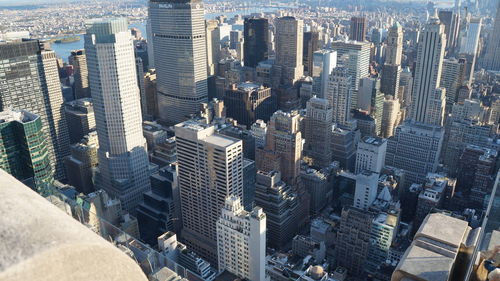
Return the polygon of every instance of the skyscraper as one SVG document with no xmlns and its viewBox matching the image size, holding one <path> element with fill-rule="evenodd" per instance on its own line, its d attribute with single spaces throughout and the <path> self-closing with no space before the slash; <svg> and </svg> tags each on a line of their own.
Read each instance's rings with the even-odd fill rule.
<svg viewBox="0 0 500 281">
<path fill-rule="evenodd" d="M 349 20 L 351 21 L 350 26 L 350 34 L 349 38 L 350 40 L 359 41 L 365 41 L 366 31 L 367 25 L 367 21 L 366 17 L 353 17 Z"/>
<path fill-rule="evenodd" d="M 0 59 L 2 66 L 0 70 L 0 95 L 1 101 L 0 110 L 4 110 L 8 107 L 25 110 L 40 117 L 45 135 L 48 139 L 47 147 L 50 160 L 56 179 L 64 179 L 64 173 L 63 158 L 69 154 L 69 140 L 68 131 L 64 114 L 64 107 L 55 52 L 48 50 L 37 40 L 0 43 Z"/>
<path fill-rule="evenodd" d="M 332 43 L 332 49 L 337 52 L 337 65 L 341 65 L 347 68 L 351 77 L 351 85 L 352 95 L 351 109 L 356 108 L 357 102 L 357 92 L 359 85 L 359 79 L 369 76 L 370 52 L 370 42 L 362 42 L 350 41 L 346 42 L 342 41 L 336 41 Z"/>
<path fill-rule="evenodd" d="M 403 31 L 402 27 L 399 22 L 395 22 L 393 26 L 389 29 L 387 37 L 386 48 L 386 54 L 385 63 L 391 65 L 401 65 L 402 52 L 403 46 Z"/>
<path fill-rule="evenodd" d="M 205 25 L 204 16 L 204 6 L 201 0 L 150 0 L 149 5 L 149 18 L 151 22 L 152 37 L 157 75 L 159 118 L 162 122 L 169 124 L 176 124 L 187 119 L 189 115 L 197 112 L 199 108 L 199 103 L 208 102 L 207 75 L 206 66 L 207 62 Z"/>
<path fill-rule="evenodd" d="M 385 138 L 390 138 L 393 134 L 399 118 L 400 110 L 400 104 L 399 99 L 395 98 L 391 96 L 386 96 L 384 100 L 383 107 L 383 113 L 381 125 L 381 131 L 380 135 Z"/>
<path fill-rule="evenodd" d="M 177 146 L 178 172 L 178 179 L 181 201 L 181 209 L 183 226 L 182 237 L 192 249 L 213 264 L 217 264 L 217 221 L 221 215 L 221 211 L 224 206 L 226 197 L 232 195 L 243 199 L 243 148 L 242 141 L 228 136 L 217 134 L 214 126 L 198 123 L 194 121 L 186 121 L 175 126 L 175 131 Z"/>
<path fill-rule="evenodd" d="M 486 51 L 483 62 L 483 67 L 488 70 L 492 70 L 499 71 L 500 69 L 500 32 L 498 32 L 500 29 L 500 0 L 498 3 L 495 20 L 494 21 L 494 27 L 489 35 L 489 39 L 487 45 Z"/>
<path fill-rule="evenodd" d="M 465 59 L 444 59 L 443 63 L 440 86 L 446 89 L 446 106 L 447 112 L 451 111 L 451 108 L 457 100 L 458 96 L 458 90 L 462 85 L 465 79 L 466 63 Z"/>
<path fill-rule="evenodd" d="M 333 69 L 329 77 L 329 83 L 325 97 L 329 102 L 329 106 L 333 108 L 333 122 L 338 124 L 345 125 L 350 118 L 350 112 L 352 96 L 352 90 L 351 85 L 352 77 L 350 74 L 348 69 L 344 67 L 338 67 Z"/>
<path fill-rule="evenodd" d="M 216 72 L 216 66 L 218 63 L 220 52 L 220 30 L 218 27 L 218 21 L 214 19 L 205 21 L 206 37 L 206 41 L 207 63 L 207 75 L 210 76 L 214 75 Z"/>
<path fill-rule="evenodd" d="M 386 52 L 386 56 L 385 63 L 382 70 L 381 89 L 382 93 L 396 97 L 398 96 L 400 75 L 401 71 L 401 62 L 403 43 L 403 31 L 401 26 L 397 21 L 389 30 L 388 34 Z"/>
<path fill-rule="evenodd" d="M 269 30 L 269 26 L 267 18 L 246 18 L 244 22 L 244 65 L 251 67 L 256 67 L 260 61 L 264 61 L 268 59 Z"/>
<path fill-rule="evenodd" d="M 275 20 L 276 34 L 275 38 L 276 46 L 276 58 L 275 65 L 279 70 L 275 71 L 280 73 L 282 75 L 278 75 L 279 81 L 276 81 L 275 84 L 282 85 L 292 85 L 303 76 L 304 71 L 303 62 L 303 21 L 289 16 L 282 17 Z"/>
<path fill-rule="evenodd" d="M 71 147 L 71 155 L 65 158 L 65 165 L 67 178 L 70 185 L 74 186 L 76 190 L 80 193 L 88 194 L 94 191 L 94 181 L 93 183 L 94 170 L 98 165 L 97 151 L 98 149 L 98 138 L 97 133 L 94 131 L 87 135 L 78 143 L 73 144 Z"/>
<path fill-rule="evenodd" d="M 226 199 L 221 216 L 217 222 L 218 272 L 226 270 L 242 278 L 250 280 L 265 280 L 266 233 L 266 216 L 261 207 L 256 207 L 250 212 L 245 211 L 238 197 L 231 196 Z"/>
<path fill-rule="evenodd" d="M 50 163 L 48 148 L 49 144 L 47 136 L 43 128 L 41 119 L 39 116 L 23 110 L 21 111 L 7 110 L 0 112 L 0 168 L 11 174 L 13 176 L 29 185 L 33 188 L 40 185 L 52 183 L 53 179 L 53 172 Z"/>
<path fill-rule="evenodd" d="M 259 118 L 267 122 L 276 109 L 276 100 L 271 94 L 271 88 L 256 83 L 246 82 L 245 83 L 233 84 L 231 88 L 225 91 L 224 104 L 227 109 L 226 112 L 226 116 L 237 120 L 239 124 L 243 124 L 249 127 Z"/>
<path fill-rule="evenodd" d="M 313 79 L 313 91 L 317 96 L 321 98 L 325 98 L 325 94 L 329 83 L 329 77 L 331 72 L 337 65 L 337 53 L 333 51 L 322 50 L 314 52 L 313 57 L 313 68 L 310 75 Z"/>
<path fill-rule="evenodd" d="M 277 111 L 272 116 L 267 130 L 266 143 L 263 148 L 258 148 L 256 152 L 256 163 L 257 169 L 267 172 L 275 170 L 281 172 L 281 179 L 288 184 L 295 187 L 300 173 L 300 160 L 302 156 L 302 140 L 301 133 L 299 129 L 299 120 L 300 116 L 297 111 L 289 113 L 281 111 Z"/>
<path fill-rule="evenodd" d="M 406 171 L 406 182 L 413 183 L 422 183 L 429 172 L 435 172 L 439 163 L 439 156 L 441 152 L 444 136 L 444 131 L 442 127 L 407 121 L 396 128 L 394 136 L 388 139 L 387 149 L 385 163 L 386 165 L 395 167 Z"/>
<path fill-rule="evenodd" d="M 482 18 L 471 18 L 460 34 L 460 46 L 459 50 L 460 54 L 464 54 L 476 56 L 479 44 L 480 34 L 482 23 Z"/>
<path fill-rule="evenodd" d="M 110 196 L 120 199 L 124 208 L 131 213 L 135 213 L 135 208 L 142 200 L 142 194 L 150 189 L 149 172 L 149 163 L 146 148 L 146 142 L 142 132 L 142 121 L 139 91 L 137 81 L 133 42 L 126 19 L 116 18 L 117 19 L 91 21 L 87 25 L 87 31 L 85 35 L 85 49 L 87 53 L 90 86 L 92 92 L 99 145 L 98 153 L 99 171 L 96 177 L 96 186 L 105 190 Z"/>
<path fill-rule="evenodd" d="M 96 125 L 95 117 L 93 107 L 92 100 L 88 98 L 81 99 L 75 100 L 66 103 L 65 113 L 68 125 L 70 143 L 73 144 L 79 142 L 86 135 L 90 132 L 94 130 Z"/>
<path fill-rule="evenodd" d="M 74 93 L 75 99 L 85 98 L 86 97 L 90 97 L 90 90 L 88 82 L 88 74 L 85 50 L 75 50 L 71 51 L 71 54 L 69 58 L 69 64 L 73 65 L 74 71 Z"/>
<path fill-rule="evenodd" d="M 436 109 L 433 103 L 436 99 L 437 94 L 437 89 L 440 85 L 443 59 L 446 43 L 446 36 L 444 33 L 444 26 L 440 23 L 438 18 L 433 16 L 425 26 L 423 31 L 420 34 L 419 42 L 417 52 L 417 57 L 415 75 L 413 86 L 411 116 L 414 121 L 437 125 L 442 125 L 442 119 L 435 119 L 430 117 L 430 111 Z M 433 114 L 433 117 L 444 114 L 444 112 L 441 114 Z"/>
<path fill-rule="evenodd" d="M 303 39 L 303 57 L 304 75 L 311 76 L 312 76 L 313 62 L 313 55 L 318 49 L 319 51 L 319 34 L 320 33 L 311 31 L 309 32 L 304 32 Z"/>
<path fill-rule="evenodd" d="M 333 111 L 328 101 L 329 100 L 318 98 L 314 96 L 307 103 L 307 108 L 305 120 L 305 137 L 304 154 L 312 158 L 314 165 L 318 167 L 326 167 L 332 162 L 331 149 L 330 145 L 331 141 L 332 130 L 331 129 L 333 117 Z"/>
<path fill-rule="evenodd" d="M 356 156 L 356 165 L 355 172 L 356 174 L 360 173 L 365 170 L 375 173 L 379 174 L 385 165 L 385 159 L 387 147 L 387 140 L 385 139 L 374 137 L 364 137 L 358 144 Z"/>
</svg>

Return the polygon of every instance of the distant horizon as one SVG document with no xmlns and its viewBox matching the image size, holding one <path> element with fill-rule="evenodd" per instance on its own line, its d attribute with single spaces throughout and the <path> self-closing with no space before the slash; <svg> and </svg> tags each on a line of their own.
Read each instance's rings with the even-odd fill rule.
<svg viewBox="0 0 500 281">
<path fill-rule="evenodd" d="M 50 4 L 61 3 L 78 2 L 83 0 L 0 0 L 0 7 L 19 6 L 32 6 Z M 384 0 L 390 2 L 426 2 L 429 0 Z M 454 3 L 454 0 L 437 0 L 433 3 Z M 95 2 L 106 1 L 116 1 L 114 0 L 98 0 Z M 142 0 L 132 0 L 130 1 L 122 1 L 125 2 L 132 2 L 136 1 L 138 2 Z M 147 2 L 147 0 L 142 1 Z"/>
</svg>

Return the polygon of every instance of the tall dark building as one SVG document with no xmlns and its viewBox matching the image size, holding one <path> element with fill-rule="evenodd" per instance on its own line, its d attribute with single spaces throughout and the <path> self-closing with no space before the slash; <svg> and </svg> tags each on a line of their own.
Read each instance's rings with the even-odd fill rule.
<svg viewBox="0 0 500 281">
<path fill-rule="evenodd" d="M 312 76 L 313 60 L 313 55 L 315 51 L 319 50 L 319 33 L 317 32 L 304 32 L 303 39 L 303 59 L 304 71 L 304 75 L 311 76 Z"/>
<path fill-rule="evenodd" d="M 269 24 L 267 18 L 246 18 L 244 22 L 244 65 L 251 67 L 256 67 L 260 61 L 268 60 L 269 27 Z"/>
<path fill-rule="evenodd" d="M 255 83 L 245 82 L 237 85 L 235 83 L 231 89 L 226 90 L 224 98 L 224 103 L 226 107 L 226 116 L 234 119 L 238 121 L 238 123 L 243 124 L 249 127 L 258 119 L 268 121 L 276 109 L 276 104 L 275 100 L 271 95 L 271 89 Z"/>
<path fill-rule="evenodd" d="M 485 54 L 483 62 L 483 68 L 489 70 L 493 70 L 497 71 L 500 70 L 500 32 L 497 31 L 500 29 L 500 0 L 498 3 L 495 20 L 494 21 L 494 27 L 489 36 L 489 40 L 488 40 Z"/>
<path fill-rule="evenodd" d="M 364 17 L 352 17 L 351 20 L 350 31 L 350 35 L 349 39 L 351 40 L 358 41 L 365 41 L 366 30 L 367 26 L 367 19 Z"/>
<path fill-rule="evenodd" d="M 88 74 L 86 56 L 84 48 L 79 50 L 75 50 L 71 51 L 71 56 L 70 54 L 69 61 L 72 66 L 73 64 L 74 72 L 74 95 L 76 99 L 85 98 L 90 97 L 90 89 L 88 79 Z"/>
<path fill-rule="evenodd" d="M 69 141 L 68 130 L 64 113 L 63 99 L 59 77 L 56 55 L 53 51 L 47 50 L 38 40 L 0 43 L 0 112 L 9 107 L 19 110 L 26 110 L 40 117 L 43 133 L 48 139 L 47 147 L 51 164 L 55 172 L 56 179 L 62 179 L 66 176 L 63 164 L 63 158 L 69 154 Z"/>
</svg>

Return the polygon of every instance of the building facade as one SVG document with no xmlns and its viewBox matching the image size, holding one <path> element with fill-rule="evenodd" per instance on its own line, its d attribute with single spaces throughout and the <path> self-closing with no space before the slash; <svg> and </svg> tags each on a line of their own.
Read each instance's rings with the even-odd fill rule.
<svg viewBox="0 0 500 281">
<path fill-rule="evenodd" d="M 145 139 L 142 132 L 142 119 L 139 90 L 137 82 L 133 42 L 126 19 L 117 19 L 88 22 L 85 38 L 85 49 L 87 53 L 87 59 L 90 85 L 93 98 L 96 126 L 99 142 L 98 156 L 99 168 L 96 178 L 96 186 L 106 191 L 108 195 L 119 199 L 126 210 L 133 214 L 137 205 L 142 201 L 142 194 L 150 189 L 149 173 L 149 164 Z"/>
<path fill-rule="evenodd" d="M 202 0 L 182 1 L 174 1 L 150 0 L 148 13 L 151 25 L 156 70 L 157 74 L 158 104 L 159 119 L 163 122 L 170 125 L 176 124 L 189 118 L 189 114 L 197 113 L 200 102 L 208 102 L 207 75 L 206 66 L 207 62 L 205 25 L 204 16 L 204 6 Z"/>
<path fill-rule="evenodd" d="M 266 216 L 261 207 L 256 207 L 250 212 L 245 211 L 239 199 L 235 196 L 231 196 L 226 199 L 221 216 L 217 222 L 217 238 L 218 260 L 218 268 L 219 272 L 226 270 L 240 277 L 250 280 L 265 280 L 266 232 Z"/>
</svg>

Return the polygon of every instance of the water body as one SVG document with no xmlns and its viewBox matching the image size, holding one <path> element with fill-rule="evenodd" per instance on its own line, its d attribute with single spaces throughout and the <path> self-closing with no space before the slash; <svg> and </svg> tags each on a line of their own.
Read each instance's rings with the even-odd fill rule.
<svg viewBox="0 0 500 281">
<path fill-rule="evenodd" d="M 83 35 L 79 35 L 80 39 L 81 40 L 73 42 L 65 43 L 52 43 L 51 46 L 58 56 L 62 58 L 66 63 L 68 60 L 68 58 L 72 50 L 80 49 L 84 49 L 84 40 Z M 271 12 L 279 9 L 274 7 L 270 8 L 262 8 L 254 7 L 243 10 L 231 12 L 223 13 L 211 13 L 205 14 L 205 19 L 213 19 L 220 15 L 224 15 L 229 18 L 231 18 L 238 14 L 247 15 L 254 13 L 267 12 Z M 129 26 L 131 28 L 138 28 L 141 32 L 143 37 L 147 38 L 146 25 L 146 21 L 134 23 Z"/>
</svg>

